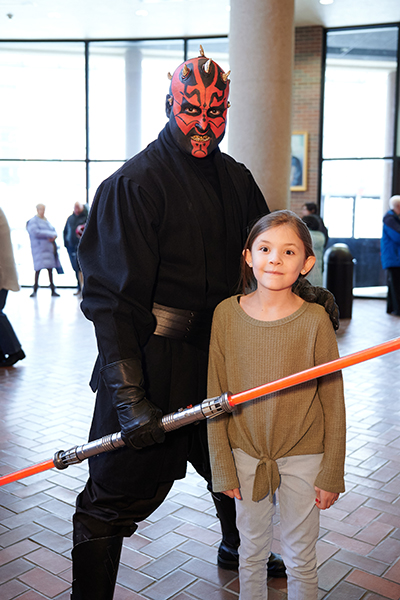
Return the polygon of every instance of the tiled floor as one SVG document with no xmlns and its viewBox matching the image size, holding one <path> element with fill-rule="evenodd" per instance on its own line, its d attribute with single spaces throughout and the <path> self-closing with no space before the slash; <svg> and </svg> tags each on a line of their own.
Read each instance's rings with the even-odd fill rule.
<svg viewBox="0 0 400 600">
<path fill-rule="evenodd" d="M 335 507 L 322 514 L 320 539 L 318 545 L 320 598 L 336 600 L 357 600 L 400 599 L 400 355 L 398 351 L 349 368 L 344 371 L 348 415 L 347 490 Z M 55 451 L 86 442 L 94 398 L 87 385 L 95 355 L 95 343 L 91 324 L 80 314 L 79 301 L 68 288 L 60 291 L 61 298 L 51 298 L 49 289 L 40 289 L 36 299 L 29 298 L 30 289 L 9 294 L 6 311 L 22 342 L 27 358 L 10 369 L 0 369 L 0 476 L 52 458 Z M 220 534 L 215 512 L 204 483 L 191 469 L 185 480 L 177 482 L 163 506 L 140 526 L 138 533 L 125 541 L 115 600 L 233 600 L 238 597 L 237 574 L 217 569 L 216 557 Z M 53 469 L 7 485 L 0 488 L 0 599 L 5 600 L 68 599 L 71 579 L 71 519 L 76 495 L 86 481 L 87 465 L 83 463 L 61 471 Z M 400 336 L 400 318 L 385 314 L 385 300 L 355 299 L 353 306 L 353 318 L 342 321 L 338 336 L 341 354 L 345 355 Z M 286 580 L 269 581 L 269 600 L 283 600 L 286 596 Z M 279 552 L 279 525 L 277 516 L 274 550 Z"/>
</svg>

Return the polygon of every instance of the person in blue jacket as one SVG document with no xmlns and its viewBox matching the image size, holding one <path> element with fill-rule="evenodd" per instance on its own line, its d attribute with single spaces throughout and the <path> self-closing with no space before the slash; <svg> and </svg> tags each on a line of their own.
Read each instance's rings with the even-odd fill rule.
<svg viewBox="0 0 400 600">
<path fill-rule="evenodd" d="M 387 312 L 400 316 L 400 195 L 395 195 L 390 198 L 389 203 L 390 210 L 385 215 L 383 219 L 383 231 L 381 241 L 381 260 L 383 269 L 387 269 L 388 273 L 388 283 Z"/>
</svg>

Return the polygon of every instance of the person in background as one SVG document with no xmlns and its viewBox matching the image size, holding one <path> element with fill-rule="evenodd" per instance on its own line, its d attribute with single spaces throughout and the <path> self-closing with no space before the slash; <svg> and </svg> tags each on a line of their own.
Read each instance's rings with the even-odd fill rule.
<svg viewBox="0 0 400 600">
<path fill-rule="evenodd" d="M 319 222 L 316 215 L 307 215 L 301 218 L 306 224 L 310 231 L 311 239 L 312 237 L 313 248 L 316 259 L 314 266 L 311 271 L 307 275 L 307 279 L 312 285 L 321 286 L 323 285 L 323 261 L 325 242 L 325 236 L 319 229 Z"/>
<path fill-rule="evenodd" d="M 40 271 L 45 268 L 48 272 L 50 287 L 53 296 L 58 297 L 59 295 L 56 290 L 53 280 L 53 268 L 57 269 L 58 273 L 63 271 L 58 256 L 57 247 L 55 242 L 57 235 L 55 228 L 49 222 L 45 216 L 45 205 L 40 203 L 36 207 L 37 211 L 36 215 L 28 221 L 26 226 L 30 237 L 32 256 L 34 265 L 35 275 L 33 290 L 31 297 L 35 297 L 39 286 L 39 279 Z"/>
<path fill-rule="evenodd" d="M 318 221 L 319 226 L 318 230 L 324 234 L 325 239 L 325 243 L 324 247 L 325 249 L 327 245 L 329 240 L 328 230 L 325 225 L 322 218 L 318 213 L 318 208 L 315 202 L 306 202 L 301 208 L 301 212 L 300 216 L 302 217 L 312 215 L 316 217 Z"/>
<path fill-rule="evenodd" d="M 281 550 L 288 577 L 288 600 L 318 600 L 318 586 L 316 546 L 318 540 L 320 511 L 331 507 L 344 490 L 344 467 L 346 430 L 343 385 L 341 371 L 330 375 L 259 398 L 241 405 L 233 412 L 208 421 L 208 432 L 213 490 L 236 500 L 237 524 L 240 533 L 239 560 L 240 600 L 263 600 L 267 598 L 266 566 L 273 538 L 273 517 L 275 510 L 275 492 L 279 493 Z M 307 227 L 294 212 L 283 210 L 273 212 L 261 218 L 253 227 L 244 246 L 242 262 L 242 294 L 232 296 L 218 305 L 214 312 L 210 345 L 208 377 L 208 397 L 218 397 L 227 390 L 233 394 L 274 381 L 336 359 L 339 355 L 335 334 L 335 323 L 318 304 L 306 302 L 292 291 L 297 279 L 306 278 L 315 261 L 310 233 Z"/>
<path fill-rule="evenodd" d="M 12 366 L 17 362 L 25 358 L 25 354 L 10 322 L 3 311 L 6 303 L 7 297 L 9 291 L 19 291 L 20 287 L 18 281 L 17 271 L 14 258 L 9 225 L 6 216 L 0 207 L 0 367 L 8 367 Z"/>
<path fill-rule="evenodd" d="M 82 234 L 78 235 L 81 230 L 80 226 L 84 226 L 86 222 L 88 213 L 87 207 L 80 202 L 76 202 L 74 206 L 73 212 L 67 219 L 63 232 L 64 245 L 66 248 L 70 259 L 71 265 L 75 273 L 77 281 L 77 290 L 74 294 L 80 296 L 81 294 L 81 273 L 77 258 L 78 245 Z"/>
<path fill-rule="evenodd" d="M 389 210 L 385 215 L 383 219 L 383 231 L 381 241 L 381 260 L 383 269 L 387 269 L 388 275 L 388 283 L 387 312 L 400 317 L 400 195 L 393 195 L 389 201 Z"/>
</svg>

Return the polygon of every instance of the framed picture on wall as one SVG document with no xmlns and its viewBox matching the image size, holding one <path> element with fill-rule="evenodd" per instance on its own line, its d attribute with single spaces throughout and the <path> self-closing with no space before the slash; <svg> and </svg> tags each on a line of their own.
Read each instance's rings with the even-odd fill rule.
<svg viewBox="0 0 400 600">
<path fill-rule="evenodd" d="M 308 132 L 294 131 L 291 137 L 291 166 L 290 189 L 292 191 L 305 191 L 307 188 L 307 173 L 308 163 L 307 159 L 308 155 Z"/>
</svg>

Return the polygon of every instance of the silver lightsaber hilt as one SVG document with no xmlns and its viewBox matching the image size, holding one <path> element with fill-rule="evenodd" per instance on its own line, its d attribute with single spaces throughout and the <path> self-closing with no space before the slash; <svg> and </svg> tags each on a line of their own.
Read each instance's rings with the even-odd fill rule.
<svg viewBox="0 0 400 600">
<path fill-rule="evenodd" d="M 220 396 L 208 399 L 197 405 L 180 409 L 177 412 L 166 415 L 162 418 L 161 425 L 164 431 L 168 432 L 194 422 L 215 417 L 225 412 L 232 412 L 235 408 L 229 404 L 230 393 L 225 393 Z"/>
<path fill-rule="evenodd" d="M 121 436 L 121 432 L 110 434 L 99 439 L 77 446 L 65 451 L 61 450 L 56 453 L 53 459 L 55 468 L 62 470 L 66 468 L 70 465 L 79 463 L 88 458 L 95 455 L 122 447 L 125 445 Z"/>
<path fill-rule="evenodd" d="M 230 393 L 225 393 L 220 396 L 208 399 L 197 405 L 179 409 L 177 412 L 166 415 L 161 419 L 160 426 L 166 433 L 184 426 L 198 421 L 215 417 L 223 413 L 228 413 L 234 411 L 234 407 L 229 404 Z M 65 451 L 63 450 L 56 452 L 53 459 L 54 465 L 57 469 L 62 470 L 73 464 L 77 464 L 90 457 L 125 446 L 121 436 L 121 432 L 117 432 L 103 437 L 99 439 L 77 446 Z"/>
</svg>

